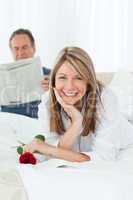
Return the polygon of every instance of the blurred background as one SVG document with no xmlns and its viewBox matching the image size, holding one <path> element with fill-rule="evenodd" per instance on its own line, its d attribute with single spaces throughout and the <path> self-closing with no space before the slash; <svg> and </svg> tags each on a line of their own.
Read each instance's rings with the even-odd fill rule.
<svg viewBox="0 0 133 200">
<path fill-rule="evenodd" d="M 12 62 L 12 58 L 8 44 L 9 37 L 13 31 L 19 28 L 26 28 L 31 30 L 36 40 L 37 53 L 41 58 L 42 64 L 48 68 L 52 68 L 55 59 L 59 50 L 66 46 L 72 45 L 84 48 L 90 55 L 95 65 L 96 71 L 115 71 L 119 68 L 125 68 L 133 69 L 133 21 L 132 23 L 133 15 L 133 0 L 20 0 L 22 1 L 14 0 L 0 0 L 0 63 Z"/>
</svg>

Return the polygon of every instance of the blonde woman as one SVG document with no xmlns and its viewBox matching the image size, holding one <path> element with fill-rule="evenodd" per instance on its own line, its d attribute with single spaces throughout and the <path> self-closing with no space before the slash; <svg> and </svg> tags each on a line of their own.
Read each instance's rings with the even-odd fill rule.
<svg viewBox="0 0 133 200">
<path fill-rule="evenodd" d="M 111 91 L 107 90 L 96 78 L 94 67 L 90 57 L 83 49 L 75 47 L 67 47 L 60 52 L 51 75 L 50 92 L 44 96 L 39 107 L 39 118 L 42 122 L 44 126 L 44 134 L 46 134 L 46 142 L 44 143 L 35 139 L 27 146 L 27 150 L 33 152 L 37 151 L 49 157 L 59 158 L 70 161 L 81 162 L 97 159 L 108 160 L 115 160 L 118 156 L 121 150 L 124 149 L 133 144 L 133 127 L 124 119 L 120 116 L 116 99 Z"/>
</svg>

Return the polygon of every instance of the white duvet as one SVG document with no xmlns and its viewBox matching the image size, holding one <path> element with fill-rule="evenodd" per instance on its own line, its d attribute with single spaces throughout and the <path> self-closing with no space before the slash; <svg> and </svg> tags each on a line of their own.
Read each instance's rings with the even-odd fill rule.
<svg viewBox="0 0 133 200">
<path fill-rule="evenodd" d="M 37 120 L 33 119 L 20 115 L 0 112 L 0 199 L 3 200 L 28 200 L 27 195 L 25 190 L 22 181 L 16 168 L 19 165 L 18 160 L 18 156 L 16 152 L 16 148 L 14 148 L 14 146 L 19 145 L 18 140 L 20 140 L 26 143 L 27 142 L 31 140 L 35 135 L 41 132 L 41 127 Z"/>
<path fill-rule="evenodd" d="M 133 200 L 133 148 L 128 149 L 122 152 L 117 162 L 105 162 L 101 161 L 97 162 L 74 163 L 68 162 L 62 160 L 54 159 L 49 160 L 34 166 L 30 165 L 20 165 L 18 162 L 18 156 L 16 153 L 16 149 L 11 147 L 18 144 L 18 139 L 27 142 L 33 138 L 36 134 L 41 132 L 41 126 L 38 121 L 30 118 L 18 115 L 6 113 L 0 113 L 0 199 L 5 200 L 45 200 L 43 199 L 52 200 L 81 199 L 88 200 Z"/>
<path fill-rule="evenodd" d="M 29 200 L 41 200 L 45 199 L 52 200 L 66 200 L 71 199 L 82 200 L 80 199 L 89 200 L 133 200 L 133 161 L 129 160 L 125 160 L 117 162 L 97 162 L 95 163 L 91 162 L 87 162 L 83 164 L 74 164 L 69 162 L 65 162 L 60 160 L 54 160 L 54 159 L 34 167 L 30 166 L 22 166 L 18 167 L 18 170 L 21 175 L 24 184 L 29 196 Z"/>
</svg>

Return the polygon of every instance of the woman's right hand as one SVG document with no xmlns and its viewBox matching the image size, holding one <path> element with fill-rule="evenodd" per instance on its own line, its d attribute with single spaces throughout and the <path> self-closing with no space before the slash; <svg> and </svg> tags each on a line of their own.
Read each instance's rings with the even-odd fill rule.
<svg viewBox="0 0 133 200">
<path fill-rule="evenodd" d="M 57 99 L 57 100 L 63 108 L 70 118 L 71 119 L 71 123 L 69 127 L 64 134 L 60 139 L 58 146 L 59 147 L 61 147 L 67 149 L 72 149 L 72 147 L 75 142 L 75 141 L 77 138 L 81 133 L 82 129 L 82 125 L 83 117 L 81 113 L 72 105 L 69 105 L 65 103 L 58 93 L 56 89 L 54 89 L 55 95 Z"/>
<path fill-rule="evenodd" d="M 82 125 L 83 117 L 81 113 L 82 112 L 80 112 L 72 105 L 66 104 L 61 97 L 56 89 L 54 88 L 55 95 L 57 100 L 60 104 L 71 119 L 72 123 L 77 123 L 77 125 Z"/>
</svg>

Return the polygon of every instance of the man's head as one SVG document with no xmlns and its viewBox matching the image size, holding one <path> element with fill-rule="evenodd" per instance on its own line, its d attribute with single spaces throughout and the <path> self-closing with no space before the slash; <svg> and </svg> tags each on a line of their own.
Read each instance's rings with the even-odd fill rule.
<svg viewBox="0 0 133 200">
<path fill-rule="evenodd" d="M 35 42 L 34 38 L 32 34 L 29 30 L 25 29 L 19 29 L 15 31 L 14 31 L 11 36 L 9 40 L 9 45 L 14 58 L 14 60 L 18 60 L 22 59 L 31 58 L 34 56 L 35 50 Z"/>
</svg>

